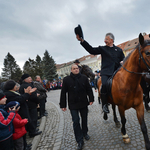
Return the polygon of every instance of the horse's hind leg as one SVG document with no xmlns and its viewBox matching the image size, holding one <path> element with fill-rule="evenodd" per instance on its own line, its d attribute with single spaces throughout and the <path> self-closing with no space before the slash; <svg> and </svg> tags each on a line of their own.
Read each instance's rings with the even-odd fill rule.
<svg viewBox="0 0 150 150">
<path fill-rule="evenodd" d="M 119 121 L 118 120 L 116 113 L 116 105 L 113 105 L 112 103 L 113 114 L 114 118 L 114 122 L 115 122 L 117 128 L 120 128 L 121 125 Z"/>
<path fill-rule="evenodd" d="M 145 142 L 146 149 L 149 150 L 150 150 L 150 142 L 148 136 L 147 129 L 144 119 L 144 106 L 142 102 L 140 105 L 141 106 L 139 106 L 135 108 L 136 110 L 137 115 L 141 128 L 141 130 L 143 134 Z"/>
<path fill-rule="evenodd" d="M 126 123 L 125 112 L 124 108 L 118 107 L 119 109 L 119 111 L 121 119 L 122 126 L 121 130 L 124 143 L 129 143 L 130 142 L 130 138 L 129 137 L 126 133 L 125 125 Z"/>
</svg>

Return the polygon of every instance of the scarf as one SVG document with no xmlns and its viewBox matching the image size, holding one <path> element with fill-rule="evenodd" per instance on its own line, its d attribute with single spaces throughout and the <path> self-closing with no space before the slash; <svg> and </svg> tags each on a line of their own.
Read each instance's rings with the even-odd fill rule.
<svg viewBox="0 0 150 150">
<path fill-rule="evenodd" d="M 73 74 L 71 71 L 70 75 L 73 79 L 75 81 L 74 88 L 74 92 L 77 94 L 81 93 L 86 90 L 84 88 L 82 85 L 79 80 L 80 76 L 81 78 L 81 73 L 77 74 Z M 77 96 L 77 95 L 76 94 L 76 96 Z"/>
</svg>

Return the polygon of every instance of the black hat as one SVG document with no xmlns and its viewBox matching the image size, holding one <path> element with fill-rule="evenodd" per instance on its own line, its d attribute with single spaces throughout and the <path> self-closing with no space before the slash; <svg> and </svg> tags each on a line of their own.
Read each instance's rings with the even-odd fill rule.
<svg viewBox="0 0 150 150">
<path fill-rule="evenodd" d="M 16 101 L 12 101 L 10 102 L 5 105 L 5 109 L 12 108 L 17 105 L 16 110 L 20 105 L 20 103 Z"/>
<path fill-rule="evenodd" d="M 13 80 L 8 80 L 4 85 L 4 89 L 7 90 L 12 90 L 16 84 L 17 83 Z"/>
<path fill-rule="evenodd" d="M 2 92 L 0 92 L 0 100 L 1 100 L 5 97 L 7 96 Z"/>
<path fill-rule="evenodd" d="M 77 59 L 73 62 L 76 63 L 80 63 L 78 59 Z"/>
<path fill-rule="evenodd" d="M 79 24 L 74 30 L 74 31 L 77 36 L 78 34 L 80 38 L 84 39 L 84 38 L 81 26 Z"/>
<path fill-rule="evenodd" d="M 23 74 L 21 78 L 23 80 L 31 76 L 28 75 L 30 74 Z"/>
</svg>

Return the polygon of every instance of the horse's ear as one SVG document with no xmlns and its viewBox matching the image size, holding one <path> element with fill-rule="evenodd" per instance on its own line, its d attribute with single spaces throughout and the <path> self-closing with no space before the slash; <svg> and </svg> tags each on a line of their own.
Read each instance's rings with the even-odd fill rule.
<svg viewBox="0 0 150 150">
<path fill-rule="evenodd" d="M 143 46 L 144 42 L 144 38 L 142 34 L 140 32 L 139 37 L 139 41 L 141 46 Z"/>
</svg>

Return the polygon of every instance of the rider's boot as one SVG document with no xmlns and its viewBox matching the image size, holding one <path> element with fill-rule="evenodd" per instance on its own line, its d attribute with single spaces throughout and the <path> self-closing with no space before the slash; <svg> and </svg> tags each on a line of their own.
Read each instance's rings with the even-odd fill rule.
<svg viewBox="0 0 150 150">
<path fill-rule="evenodd" d="M 107 94 L 105 93 L 101 93 L 102 107 L 104 113 L 110 113 L 109 109 L 108 108 L 107 98 Z"/>
</svg>

